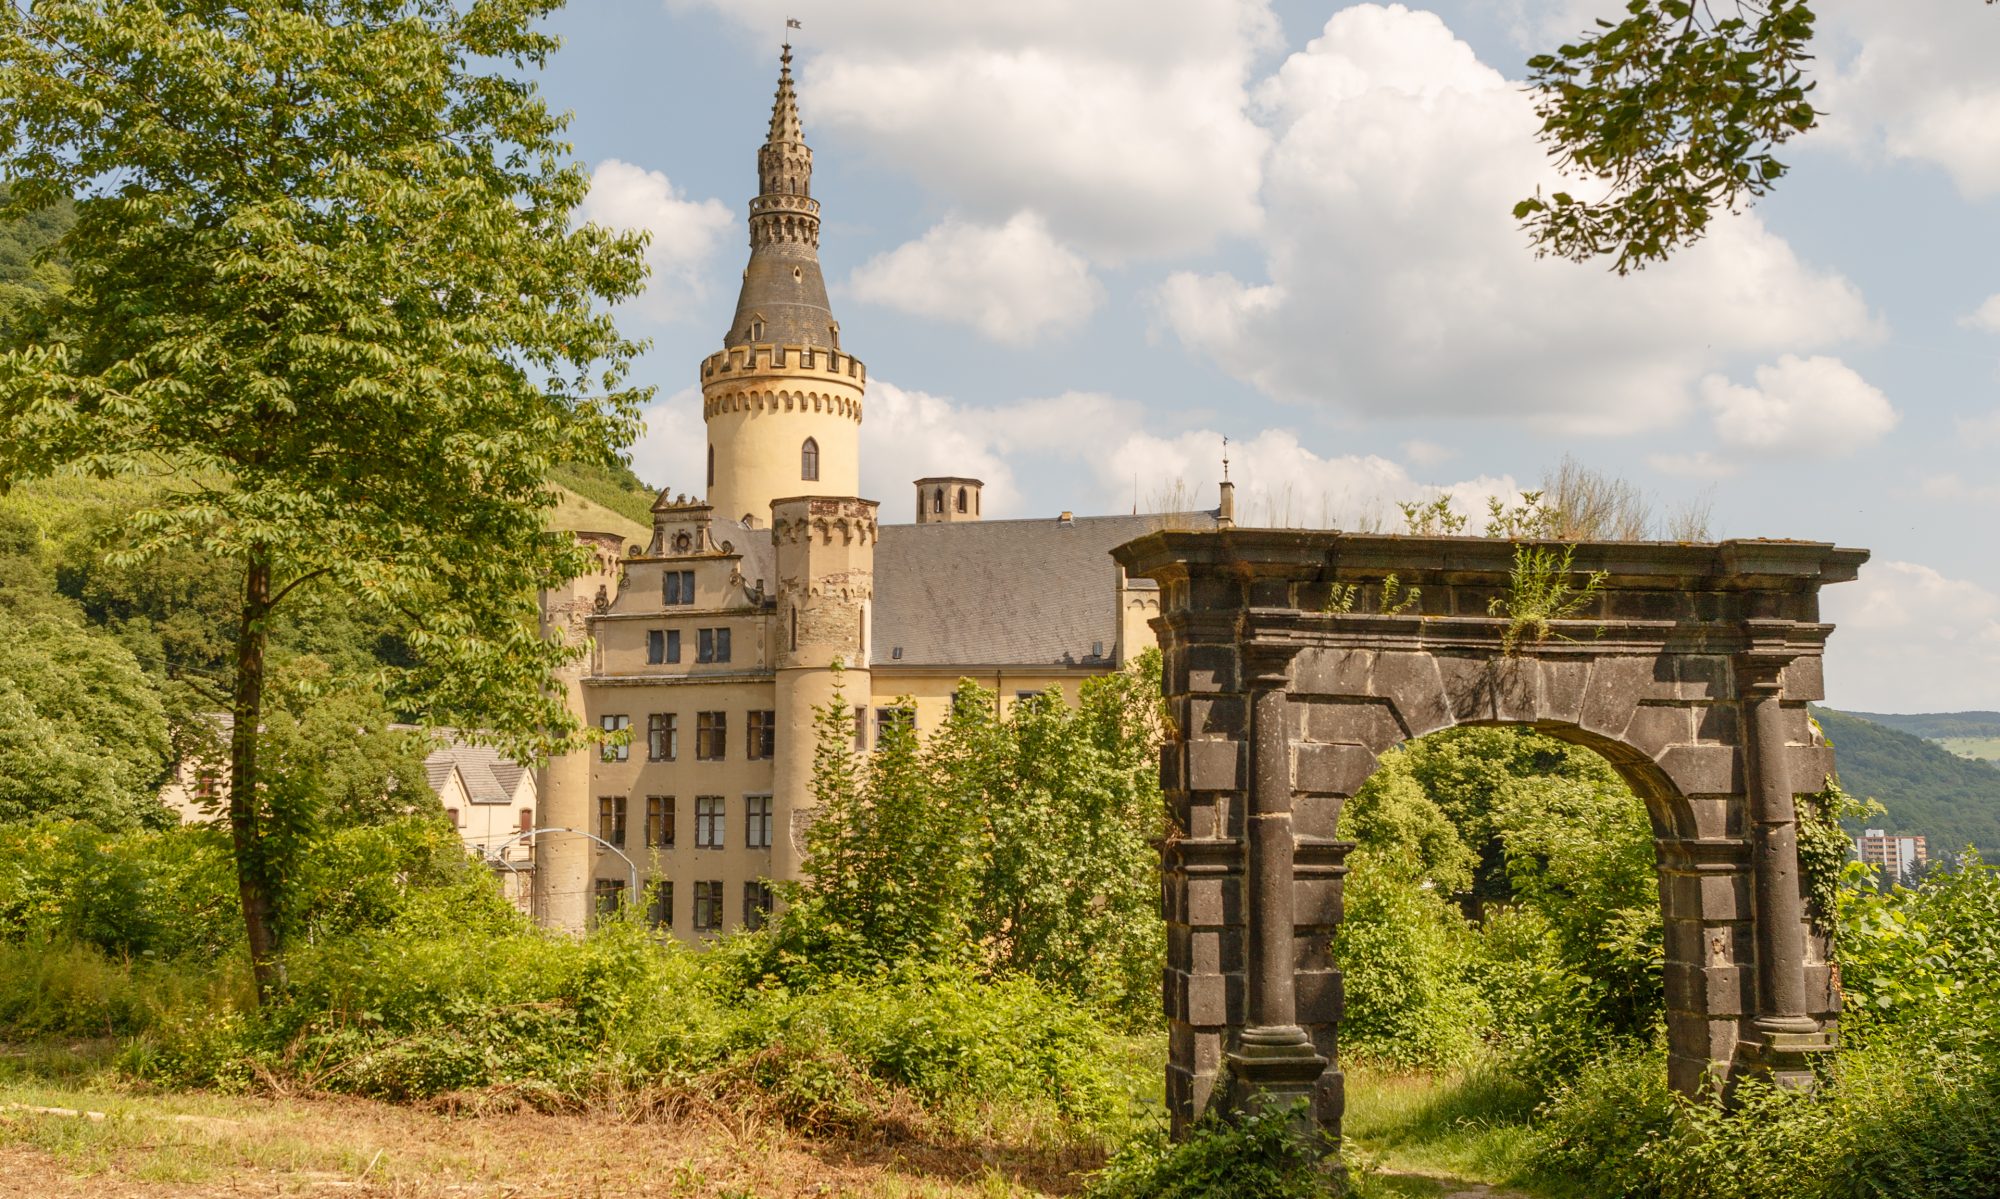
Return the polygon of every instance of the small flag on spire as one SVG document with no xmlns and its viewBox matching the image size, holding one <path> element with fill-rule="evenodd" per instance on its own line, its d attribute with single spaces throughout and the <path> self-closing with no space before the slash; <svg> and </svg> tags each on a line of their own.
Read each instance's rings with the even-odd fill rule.
<svg viewBox="0 0 2000 1199">
<path fill-rule="evenodd" d="M 799 20 L 787 17 L 786 24 L 787 29 L 802 29 L 802 25 Z"/>
</svg>

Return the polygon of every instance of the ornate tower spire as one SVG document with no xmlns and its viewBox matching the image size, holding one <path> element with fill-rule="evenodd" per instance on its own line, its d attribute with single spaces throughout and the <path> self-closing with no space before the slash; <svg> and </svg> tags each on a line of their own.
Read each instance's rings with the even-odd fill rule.
<svg viewBox="0 0 2000 1199">
<path fill-rule="evenodd" d="M 837 335 L 817 255 L 820 227 L 818 202 L 811 198 L 812 151 L 805 143 L 791 73 L 791 46 L 784 45 L 767 140 L 758 150 L 759 195 L 750 204 L 750 259 L 745 272 L 735 316 L 724 346 L 763 344 L 837 348 Z"/>
<path fill-rule="evenodd" d="M 818 259 L 819 204 L 810 194 L 812 154 L 803 137 L 788 43 L 784 49 L 766 142 L 758 149 L 759 194 L 749 203 L 750 252 L 735 313 L 721 350 L 702 362 L 701 378 L 709 447 L 708 499 L 719 519 L 762 525 L 772 519 L 773 503 L 804 496 L 854 497 L 859 489 L 859 434 L 866 380 L 864 365 L 842 349 Z"/>
</svg>

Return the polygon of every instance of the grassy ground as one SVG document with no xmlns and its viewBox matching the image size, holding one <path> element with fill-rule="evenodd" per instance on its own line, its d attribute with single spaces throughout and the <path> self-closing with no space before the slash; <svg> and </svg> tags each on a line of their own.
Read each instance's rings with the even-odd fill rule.
<svg viewBox="0 0 2000 1199">
<path fill-rule="evenodd" d="M 548 521 L 550 529 L 615 533 L 630 543 L 647 544 L 651 535 L 650 528 L 562 486 L 556 486 L 560 501 Z"/>
<path fill-rule="evenodd" d="M 1448 1076 L 1401 1073 L 1352 1064 L 1345 1067 L 1347 1104 L 1343 1130 L 1358 1160 L 1379 1166 L 1389 1176 L 1403 1175 L 1435 1181 L 1443 1194 L 1480 1193 L 1466 1190 L 1464 1183 L 1506 1184 L 1509 1189 L 1494 1196 L 1530 1194 L 1514 1180 L 1522 1173 L 1530 1146 L 1527 1124 L 1536 1100 L 1530 1091 L 1502 1075 L 1480 1071 Z"/>
<path fill-rule="evenodd" d="M 543 1199 L 608 1196 L 804 1199 L 997 1199 L 1074 1195 L 1101 1160 L 1096 1150 L 1021 1142 L 923 1142 L 887 1133 L 865 1139 L 808 1137 L 736 1110 L 696 1110 L 637 1120 L 612 1111 L 552 1116 L 483 1101 L 477 1108 L 449 1100 L 417 1106 L 309 1096 L 244 1096 L 150 1092 L 126 1082 L 110 1066 L 115 1047 L 109 1044 L 0 1046 L 0 1199 L 133 1199 L 335 1194 L 403 1199 Z M 1349 1067 L 1346 1129 L 1355 1157 L 1374 1178 L 1370 1192 L 1426 1199 L 1526 1199 L 1521 1188 L 1488 1189 L 1516 1173 L 1525 1140 L 1519 1125 L 1528 1105 L 1520 1091 L 1484 1075 L 1438 1079 Z"/>
<path fill-rule="evenodd" d="M 802 1138 L 780 1127 L 725 1112 L 690 1112 L 671 1119 L 629 1121 L 610 1115 L 554 1116 L 515 1111 L 454 1112 L 448 1103 L 426 1108 L 350 1100 L 134 1093 L 102 1075 L 45 1081 L 14 1070 L 0 1084 L 0 1197 L 119 1199 L 331 1194 L 426 1199 L 610 1196 L 698 1196 L 728 1199 L 852 1196 L 856 1199 L 982 1199 L 1072 1194 L 1097 1157 L 1085 1151 L 967 1144 L 951 1145 Z"/>
<path fill-rule="evenodd" d="M 1985 760 L 2000 761 L 2000 737 L 1964 737 L 1940 739 L 1937 743 L 1948 751 L 1960 756 Z"/>
</svg>

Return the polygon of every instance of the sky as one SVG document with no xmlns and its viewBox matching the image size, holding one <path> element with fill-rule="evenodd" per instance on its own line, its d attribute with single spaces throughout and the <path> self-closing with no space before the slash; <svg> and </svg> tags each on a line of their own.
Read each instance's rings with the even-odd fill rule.
<svg viewBox="0 0 2000 1199">
<path fill-rule="evenodd" d="M 1828 702 L 1870 712 L 2000 708 L 2000 10 L 1973 0 L 1821 0 L 1815 71 L 1823 124 L 1780 154 L 1793 168 L 1778 190 L 1666 264 L 1632 275 L 1535 256 L 1509 213 L 1515 200 L 1561 183 L 1539 144 L 1522 63 L 1622 5 L 1616 0 L 1483 0 L 1421 8 L 1318 0 L 1022 0 L 975 6 L 925 0 L 574 0 L 550 22 L 567 42 L 540 81 L 594 175 L 585 218 L 651 232 L 652 285 L 620 314 L 624 329 L 652 341 L 635 374 L 658 389 L 633 466 L 651 485 L 698 492 L 704 443 L 695 370 L 726 330 L 747 248 L 746 216 L 788 16 L 823 222 L 821 254 L 844 344 L 869 365 L 862 486 L 891 522 L 913 520 L 913 478 L 934 474 L 982 477 L 988 517 L 1213 505 L 1226 435 L 1243 523 L 1399 528 L 1398 502 L 1446 493 L 1468 511 L 1535 485 L 1564 455 L 1639 486 L 1662 515 L 1707 505 L 1715 537 L 1799 537 L 1873 550 L 1859 580 L 1826 589 Z"/>
</svg>

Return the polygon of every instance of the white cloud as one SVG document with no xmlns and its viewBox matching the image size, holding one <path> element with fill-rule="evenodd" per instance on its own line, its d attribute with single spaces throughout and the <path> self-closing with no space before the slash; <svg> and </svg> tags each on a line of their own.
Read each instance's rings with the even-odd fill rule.
<svg viewBox="0 0 2000 1199">
<path fill-rule="evenodd" d="M 1246 113 L 1246 86 L 1256 52 L 1275 43 L 1277 24 L 1265 0 L 1106 0 L 1082 6 L 1070 0 L 1021 0 L 1003 5 L 940 4 L 932 0 L 841 0 L 837 8 L 804 0 L 669 0 L 670 7 L 711 9 L 762 39 L 790 12 L 803 15 L 811 36 L 800 52 L 801 108 L 807 124 L 849 135 L 870 154 L 980 220 L 999 221 L 1026 207 L 1044 215 L 1058 236 L 1104 258 L 1189 250 L 1257 226 L 1259 170 L 1269 137 Z"/>
<path fill-rule="evenodd" d="M 1959 323 L 1965 327 L 1992 333 L 2000 333 L 2000 293 L 1996 293 L 1983 302 L 1977 309 L 1961 318 Z"/>
<path fill-rule="evenodd" d="M 1881 439 L 1897 422 L 1900 416 L 1880 391 L 1837 359 L 1821 356 L 1802 359 L 1787 353 L 1774 364 L 1757 367 L 1754 387 L 1732 383 L 1719 374 L 1705 377 L 1700 388 L 1720 442 L 1734 449 L 1791 455 L 1845 454 Z"/>
<path fill-rule="evenodd" d="M 1979 448 L 1993 444 L 2000 444 L 2000 408 L 1990 413 L 1974 417 L 1960 417 L 1957 422 L 1961 437 L 1972 447 Z"/>
<path fill-rule="evenodd" d="M 578 211 L 583 220 L 619 230 L 645 230 L 652 235 L 644 256 L 652 271 L 646 293 L 636 303 L 645 315 L 668 320 L 692 313 L 708 296 L 706 269 L 724 234 L 735 224 L 729 209 L 716 199 L 691 201 L 661 172 L 651 171 L 617 159 L 607 159 L 594 170 L 591 187 Z"/>
<path fill-rule="evenodd" d="M 1738 464 L 1721 458 L 1708 451 L 1699 451 L 1694 453 L 1649 455 L 1646 460 L 1649 466 L 1661 473 L 1681 478 L 1714 479 L 1732 475 L 1741 468 Z"/>
<path fill-rule="evenodd" d="M 1025 346 L 1051 328 L 1079 328 L 1103 299 L 1103 291 L 1081 256 L 1055 240 L 1039 215 L 1023 211 L 997 227 L 950 219 L 932 228 L 922 237 L 871 259 L 855 271 L 848 284 L 854 297 L 912 314 L 970 326 L 994 341 Z"/>
<path fill-rule="evenodd" d="M 961 475 L 982 479 L 982 511 L 991 517 L 1012 514 L 1020 500 L 1012 471 L 984 424 L 965 418 L 965 413 L 946 398 L 898 387 L 877 377 L 869 381 L 867 405 L 861 431 L 862 491 L 882 504 L 882 520 L 899 524 L 914 519 L 914 479 L 938 475 Z"/>
<path fill-rule="evenodd" d="M 1827 649 L 1828 698 L 1835 706 L 1878 711 L 1939 711 L 2000 708 L 2000 596 L 1973 582 L 1950 578 L 1927 566 L 1900 560 L 1865 564 L 1857 581 L 1826 588 L 1821 602 L 1827 619 L 1839 626 Z"/>
<path fill-rule="evenodd" d="M 1928 162 L 1946 171 L 1964 196 L 1977 199 L 2000 194 L 2000 84 L 2000 13 L 1973 0 L 1826 0 L 1819 8 L 1817 104 L 1827 112 L 1821 136 L 1859 155 Z"/>
<path fill-rule="evenodd" d="M 1955 473 L 1946 473 L 1925 480 L 1920 487 L 1921 494 L 1927 499 L 1946 502 L 1968 502 L 1976 504 L 2000 503 L 2000 483 L 1969 483 Z"/>
<path fill-rule="evenodd" d="M 1402 447 L 1405 457 L 1417 466 L 1430 466 L 1437 465 L 1457 457 L 1460 453 L 1456 449 L 1421 439 L 1413 439 L 1403 443 Z"/>
<path fill-rule="evenodd" d="M 641 413 L 645 428 L 629 450 L 634 472 L 650 485 L 682 494 L 705 495 L 706 434 L 703 422 L 701 393 L 697 387 L 687 387 L 653 404 Z"/>
<path fill-rule="evenodd" d="M 1527 96 L 1455 38 L 1435 14 L 1363 4 L 1337 12 L 1305 51 L 1292 55 L 1256 95 L 1279 132 L 1264 190 L 1266 282 L 1247 282 L 1229 274 L 1175 273 L 1158 292 L 1159 313 L 1181 341 L 1277 398 L 1395 416 L 1503 416 L 1569 432 L 1626 432 L 1669 424 L 1686 413 L 1695 380 L 1735 356 L 1814 348 L 1871 333 L 1874 326 L 1856 288 L 1840 276 L 1810 269 L 1752 214 L 1720 221 L 1709 239 L 1662 266 L 1622 279 L 1596 267 L 1534 258 L 1510 213 L 1512 203 L 1553 179 Z"/>
</svg>

